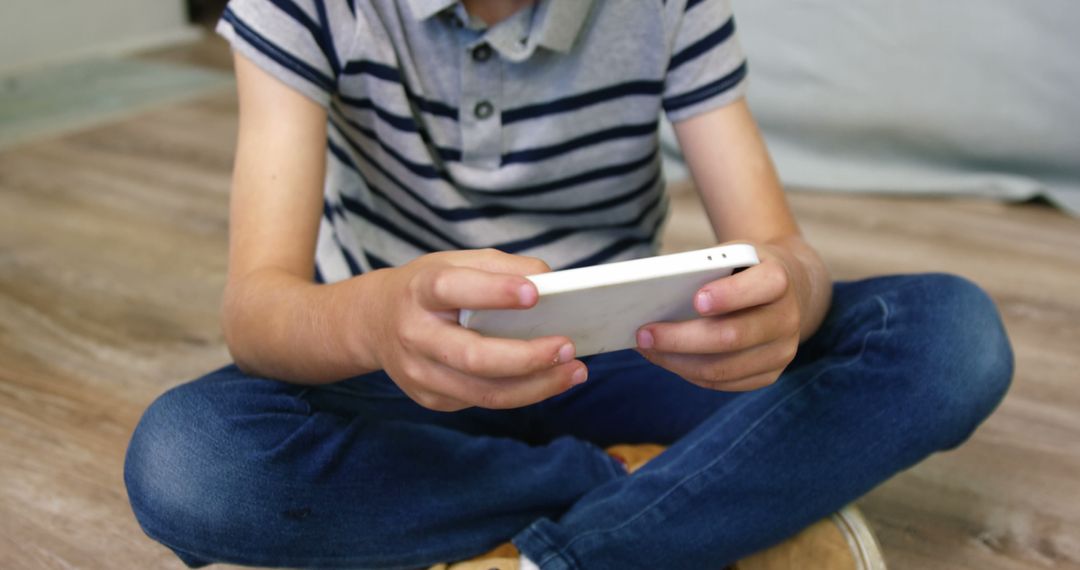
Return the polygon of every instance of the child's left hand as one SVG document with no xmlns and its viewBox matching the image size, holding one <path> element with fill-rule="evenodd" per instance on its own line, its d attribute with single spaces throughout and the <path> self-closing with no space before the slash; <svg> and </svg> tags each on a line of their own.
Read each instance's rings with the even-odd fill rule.
<svg viewBox="0 0 1080 570">
<path fill-rule="evenodd" d="M 734 275 L 709 283 L 695 294 L 694 305 L 701 318 L 683 322 L 653 323 L 643 326 L 637 333 L 638 350 L 651 362 L 674 372 L 696 385 L 715 390 L 732 391 L 748 391 L 772 384 L 795 356 L 801 337 L 803 305 L 808 296 L 806 291 L 797 291 L 797 284 L 808 282 L 803 266 L 782 248 L 755 244 L 760 260 L 759 264 Z"/>
</svg>

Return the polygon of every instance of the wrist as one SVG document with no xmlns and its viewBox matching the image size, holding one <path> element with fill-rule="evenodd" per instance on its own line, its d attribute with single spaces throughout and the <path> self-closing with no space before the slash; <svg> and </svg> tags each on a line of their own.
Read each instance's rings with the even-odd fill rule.
<svg viewBox="0 0 1080 570">
<path fill-rule="evenodd" d="M 392 268 L 373 271 L 336 284 L 333 298 L 329 300 L 327 309 L 334 315 L 335 321 L 333 328 L 337 334 L 337 351 L 358 369 L 357 374 L 383 369 L 380 347 L 389 335 L 390 311 L 390 300 L 386 298 L 386 292 L 392 290 L 389 279 L 396 270 Z"/>
<path fill-rule="evenodd" d="M 815 332 L 822 322 L 831 302 L 832 284 L 828 269 L 816 251 L 799 235 L 793 235 L 768 242 L 787 269 L 791 285 L 799 306 L 800 314 L 800 341 L 806 340 Z"/>
<path fill-rule="evenodd" d="M 243 277 L 227 287 L 223 322 L 230 351 L 238 366 L 248 373 L 297 383 L 314 384 L 332 382 L 379 369 L 367 348 L 364 325 L 376 321 L 365 314 L 362 278 L 355 278 L 328 285 L 317 285 L 291 274 L 275 270 L 263 270 Z"/>
</svg>

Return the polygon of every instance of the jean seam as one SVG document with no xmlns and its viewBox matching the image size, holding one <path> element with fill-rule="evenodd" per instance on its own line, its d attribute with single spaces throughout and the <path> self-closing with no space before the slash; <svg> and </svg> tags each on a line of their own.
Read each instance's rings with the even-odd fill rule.
<svg viewBox="0 0 1080 570">
<path fill-rule="evenodd" d="M 576 569 L 580 567 L 575 560 L 566 556 L 568 553 L 564 552 L 565 549 L 561 549 L 548 537 L 538 528 L 534 526 L 529 532 L 536 537 L 537 541 L 541 542 L 550 550 L 549 554 L 536 563 L 541 568 L 546 564 L 552 560 L 557 558 L 561 561 L 568 567 L 572 569 Z"/>
<path fill-rule="evenodd" d="M 700 469 L 684 477 L 659 497 L 636 513 L 619 524 L 611 528 L 591 530 L 577 535 L 547 558 L 549 559 L 556 554 L 562 555 L 577 542 L 588 537 L 616 532 L 639 519 L 691 480 L 710 470 L 744 442 L 762 423 L 793 398 L 815 383 L 828 372 L 853 365 L 861 359 L 865 352 L 871 336 L 887 331 L 889 317 L 891 312 L 881 295 L 872 296 L 882 310 L 882 321 L 879 327 L 866 333 L 863 338 L 859 352 L 851 358 L 841 363 L 822 369 L 805 383 L 768 410 L 736 439 L 726 450 Z M 692 450 L 696 447 L 690 447 L 687 451 Z"/>
</svg>

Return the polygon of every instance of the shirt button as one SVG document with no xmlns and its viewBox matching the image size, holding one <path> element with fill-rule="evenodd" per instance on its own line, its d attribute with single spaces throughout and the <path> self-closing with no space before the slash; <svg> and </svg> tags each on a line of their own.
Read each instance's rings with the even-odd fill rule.
<svg viewBox="0 0 1080 570">
<path fill-rule="evenodd" d="M 494 106 L 488 101 L 481 101 L 474 106 L 474 113 L 475 117 L 482 120 L 491 116 L 494 111 Z"/>
<path fill-rule="evenodd" d="M 472 55 L 473 60 L 477 62 L 486 62 L 492 57 L 492 48 L 486 43 L 473 48 Z"/>
<path fill-rule="evenodd" d="M 445 22 L 449 23 L 452 27 L 457 28 L 463 28 L 463 23 L 459 17 L 454 13 L 452 8 L 448 8 L 440 13 L 440 17 L 442 17 Z"/>
</svg>

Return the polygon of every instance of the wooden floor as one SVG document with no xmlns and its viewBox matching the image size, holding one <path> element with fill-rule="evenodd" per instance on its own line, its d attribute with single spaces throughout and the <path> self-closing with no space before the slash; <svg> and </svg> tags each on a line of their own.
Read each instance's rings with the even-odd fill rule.
<svg viewBox="0 0 1080 570">
<path fill-rule="evenodd" d="M 48 141 L 25 145 L 0 153 L 0 568 L 181 568 L 179 561 L 140 533 L 127 504 L 121 476 L 125 445 L 142 409 L 161 391 L 227 361 L 216 315 L 225 267 L 227 187 L 237 118 L 233 93 L 225 92 Z M 1080 223 L 1042 205 L 1009 206 L 977 200 L 937 200 L 793 193 L 790 198 L 808 236 L 820 249 L 839 279 L 883 273 L 946 270 L 970 277 L 987 288 L 1001 307 L 1018 356 L 1015 385 L 1000 410 L 961 449 L 934 457 L 877 489 L 859 503 L 877 530 L 892 569 L 950 569 L 1080 568 Z M 667 248 L 685 249 L 710 243 L 709 231 L 692 194 L 678 193 Z"/>
</svg>

